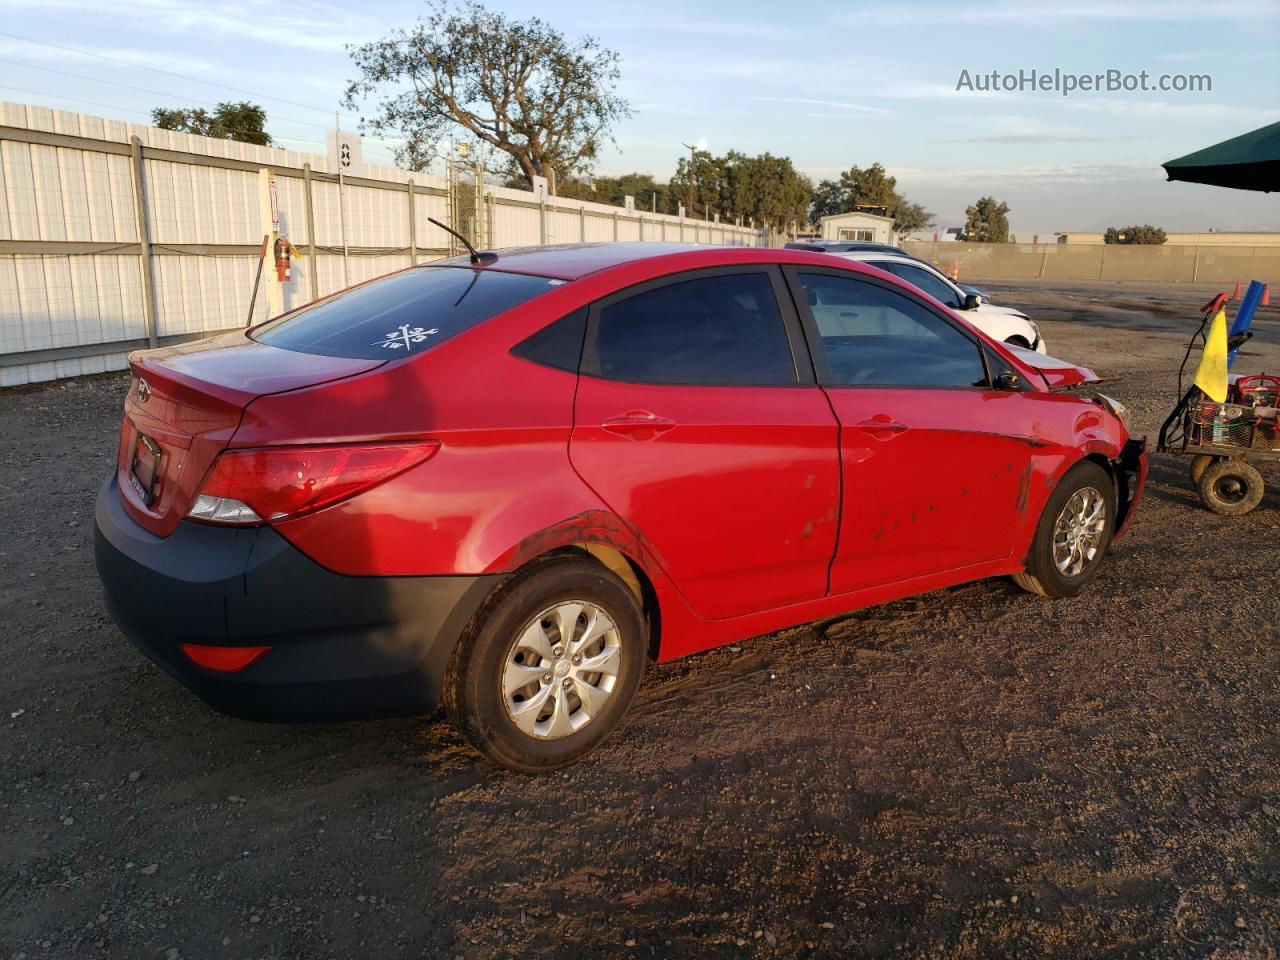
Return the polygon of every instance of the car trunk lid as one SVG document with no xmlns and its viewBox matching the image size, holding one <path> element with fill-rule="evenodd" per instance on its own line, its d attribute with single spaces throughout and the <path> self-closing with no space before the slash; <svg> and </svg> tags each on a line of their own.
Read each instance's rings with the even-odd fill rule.
<svg viewBox="0 0 1280 960">
<path fill-rule="evenodd" d="M 185 515 L 216 455 L 227 446 L 240 423 L 246 405 L 257 398 L 358 375 L 381 366 L 383 361 L 322 356 L 281 349 L 253 341 L 241 331 L 195 343 L 135 353 L 129 358 L 133 378 L 126 399 L 118 451 L 117 476 L 120 497 L 132 517 L 153 535 L 168 536 Z"/>
</svg>

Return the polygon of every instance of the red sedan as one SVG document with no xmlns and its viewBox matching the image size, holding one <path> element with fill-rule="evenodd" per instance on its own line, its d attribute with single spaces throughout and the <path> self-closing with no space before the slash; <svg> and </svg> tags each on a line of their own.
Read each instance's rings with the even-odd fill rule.
<svg viewBox="0 0 1280 960">
<path fill-rule="evenodd" d="M 224 712 L 260 719 L 315 719 L 425 712 L 445 704 L 466 739 L 497 762 L 522 771 L 549 770 L 581 758 L 618 726 L 649 659 L 668 660 L 765 632 L 976 579 L 1006 574 L 1040 595 L 1072 596 L 1094 577 L 1111 541 L 1131 522 L 1147 471 L 1142 441 L 1129 439 L 1120 404 L 1075 388 L 1095 379 L 1089 371 L 991 341 L 946 308 L 886 272 L 805 251 L 622 244 L 511 251 L 418 266 L 345 291 L 241 333 L 134 355 L 116 470 L 97 501 L 96 559 L 111 610 L 124 632 L 158 664 Z"/>
</svg>

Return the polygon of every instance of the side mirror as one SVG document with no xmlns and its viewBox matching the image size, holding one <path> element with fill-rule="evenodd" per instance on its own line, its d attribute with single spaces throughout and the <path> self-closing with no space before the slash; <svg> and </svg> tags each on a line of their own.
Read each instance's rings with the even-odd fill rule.
<svg viewBox="0 0 1280 960">
<path fill-rule="evenodd" d="M 1020 382 L 1020 378 L 1015 374 L 1007 371 L 998 375 L 995 379 L 993 385 L 994 389 L 1001 391 L 1016 391 Z"/>
<path fill-rule="evenodd" d="M 981 297 L 973 293 L 965 294 L 962 309 L 967 311 L 977 309 L 983 302 Z"/>
</svg>

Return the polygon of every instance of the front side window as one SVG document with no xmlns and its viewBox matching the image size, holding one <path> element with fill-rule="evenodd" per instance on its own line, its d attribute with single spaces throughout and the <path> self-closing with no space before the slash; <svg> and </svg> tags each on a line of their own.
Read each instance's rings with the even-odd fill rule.
<svg viewBox="0 0 1280 960">
<path fill-rule="evenodd" d="M 893 273 L 945 305 L 954 309 L 960 309 L 962 305 L 960 297 L 952 287 L 933 273 L 919 266 L 897 262 L 888 261 L 874 265 Z"/>
<path fill-rule="evenodd" d="M 870 282 L 827 274 L 799 273 L 799 277 L 825 351 L 828 368 L 826 386 L 959 387 L 985 386 L 987 375 L 977 344 L 917 300 Z"/>
<path fill-rule="evenodd" d="M 251 332 L 254 339 L 269 345 L 300 352 L 337 357 L 367 359 L 393 359 L 419 353 L 510 308 L 561 285 L 565 281 L 496 271 L 453 267 L 418 267 L 385 277 L 273 320 Z"/>
<path fill-rule="evenodd" d="M 765 386 L 796 384 L 797 375 L 782 315 L 768 274 L 762 272 L 709 275 L 648 289 L 602 307 L 599 311 L 593 354 L 587 358 L 588 372 L 613 380 L 657 384 Z"/>
</svg>

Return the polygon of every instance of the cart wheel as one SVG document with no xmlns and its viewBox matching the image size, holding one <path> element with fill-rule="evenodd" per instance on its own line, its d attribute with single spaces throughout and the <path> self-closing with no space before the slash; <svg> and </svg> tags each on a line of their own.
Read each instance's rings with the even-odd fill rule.
<svg viewBox="0 0 1280 960">
<path fill-rule="evenodd" d="M 1229 516 L 1241 516 L 1253 510 L 1260 503 L 1264 490 L 1264 481 L 1258 470 L 1243 460 L 1224 459 L 1210 465 L 1204 470 L 1199 483 L 1199 493 L 1206 507 L 1217 514 Z"/>
<path fill-rule="evenodd" d="M 1194 456 L 1190 466 L 1190 478 L 1194 487 L 1198 488 L 1202 477 L 1207 468 L 1213 463 L 1223 458 L 1202 454 Z"/>
</svg>

